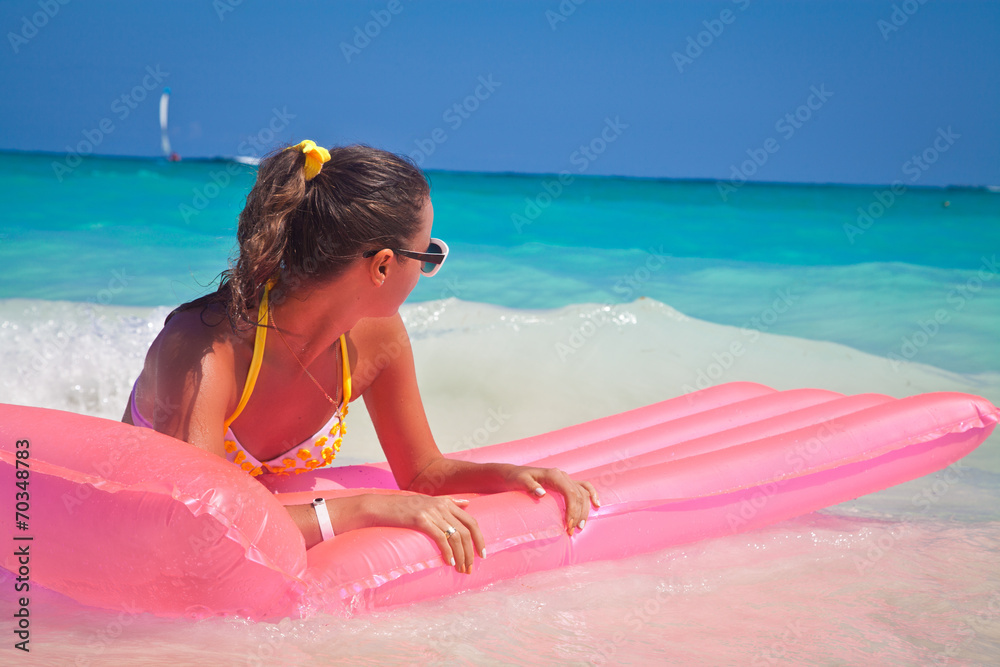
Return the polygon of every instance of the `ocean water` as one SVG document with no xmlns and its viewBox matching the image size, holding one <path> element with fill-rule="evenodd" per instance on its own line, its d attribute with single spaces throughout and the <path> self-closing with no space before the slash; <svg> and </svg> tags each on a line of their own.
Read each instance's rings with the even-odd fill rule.
<svg viewBox="0 0 1000 667">
<path fill-rule="evenodd" d="M 444 451 L 509 440 L 662 400 L 711 384 L 748 379 L 781 389 L 812 386 L 848 393 L 879 392 L 899 397 L 929 391 L 971 391 L 1000 404 L 1000 192 L 990 190 L 749 184 L 724 194 L 715 183 L 574 177 L 431 173 L 436 235 L 448 241 L 453 254 L 437 277 L 422 280 L 402 311 L 414 344 L 420 386 L 435 437 Z M 32 652 L 25 664 L 276 664 L 622 664 L 985 665 L 1000 662 L 1000 433 L 950 470 L 763 530 L 625 559 L 543 573 L 419 605 L 350 618 L 325 615 L 254 624 L 240 619 L 172 620 L 86 608 L 50 591 L 32 592 Z M 183 162 L 89 158 L 57 178 L 58 155 L 0 153 L 0 259 L 6 268 L 0 287 L 0 402 L 45 406 L 118 419 L 149 344 L 172 306 L 206 292 L 233 251 L 236 216 L 253 180 L 253 168 L 223 161 Z M 359 401 L 341 458 L 348 463 L 380 459 L 377 441 Z M 13 606 L 12 583 L 0 575 L 0 617 Z M 509 416 L 495 434 L 481 428 L 492 409 Z M 726 353 L 736 340 L 748 343 L 739 358 Z"/>
</svg>

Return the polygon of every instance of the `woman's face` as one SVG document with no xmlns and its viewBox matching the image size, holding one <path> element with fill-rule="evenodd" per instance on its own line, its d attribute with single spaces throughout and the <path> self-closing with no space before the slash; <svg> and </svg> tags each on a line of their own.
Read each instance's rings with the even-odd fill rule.
<svg viewBox="0 0 1000 667">
<path fill-rule="evenodd" d="M 392 281 L 387 280 L 383 287 L 391 289 L 392 301 L 397 304 L 396 309 L 402 304 L 415 287 L 422 274 L 420 270 L 421 262 L 415 259 L 404 257 L 392 260 L 395 275 Z M 418 252 L 425 252 L 431 240 L 434 212 L 429 196 L 424 202 L 419 214 L 420 223 L 418 230 L 414 236 L 403 249 Z"/>
</svg>

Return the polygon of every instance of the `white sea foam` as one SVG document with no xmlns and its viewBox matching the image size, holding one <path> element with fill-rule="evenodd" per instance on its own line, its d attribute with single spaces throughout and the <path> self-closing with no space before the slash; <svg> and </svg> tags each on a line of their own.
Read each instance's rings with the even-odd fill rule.
<svg viewBox="0 0 1000 667">
<path fill-rule="evenodd" d="M 403 305 L 402 313 L 412 340 L 421 394 L 435 437 L 444 452 L 490 444 L 543 432 L 660 401 L 721 382 L 751 381 L 782 389 L 813 386 L 848 394 L 874 392 L 899 397 L 933 391 L 959 391 L 979 394 L 1000 404 L 1000 373 L 960 374 L 925 365 L 873 356 L 839 344 L 771 334 L 752 327 L 731 327 L 691 318 L 665 304 L 647 298 L 619 305 L 580 304 L 552 310 L 519 310 L 451 299 Z M 5 371 L 0 392 L 0 402 L 42 406 L 120 420 L 133 382 L 141 370 L 146 349 L 160 329 L 167 310 L 28 300 L 0 300 L 0 347 Z M 381 452 L 361 400 L 352 405 L 350 443 L 342 452 L 343 461 L 358 462 L 381 459 Z M 985 445 L 973 460 L 991 471 L 1000 471 L 1000 459 Z M 503 417 L 498 429 L 490 411 Z"/>
</svg>

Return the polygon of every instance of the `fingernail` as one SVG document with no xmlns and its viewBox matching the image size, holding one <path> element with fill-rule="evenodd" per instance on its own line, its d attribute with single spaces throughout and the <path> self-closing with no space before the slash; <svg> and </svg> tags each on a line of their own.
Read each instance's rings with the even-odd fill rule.
<svg viewBox="0 0 1000 667">
<path fill-rule="evenodd" d="M 578 527 L 580 530 L 584 529 L 587 520 L 583 519 L 579 521 Z"/>
<path fill-rule="evenodd" d="M 542 487 L 538 487 L 534 489 L 534 493 L 539 496 L 541 496 L 545 495 L 545 491 Z"/>
<path fill-rule="evenodd" d="M 483 549 L 481 549 L 479 553 L 481 558 L 484 559 L 486 558 L 485 549 L 484 547 Z"/>
<path fill-rule="evenodd" d="M 453 556 L 450 560 L 450 564 L 451 566 L 455 566 L 457 564 Z"/>
</svg>

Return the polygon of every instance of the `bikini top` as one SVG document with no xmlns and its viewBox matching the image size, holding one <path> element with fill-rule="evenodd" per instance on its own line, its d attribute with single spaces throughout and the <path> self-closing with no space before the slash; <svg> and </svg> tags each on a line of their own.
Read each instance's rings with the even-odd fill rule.
<svg viewBox="0 0 1000 667">
<path fill-rule="evenodd" d="M 346 431 L 345 420 L 351 395 L 351 375 L 345 336 L 341 335 L 339 340 L 343 365 L 342 374 L 343 391 L 341 404 L 324 427 L 314 435 L 291 449 L 269 460 L 260 461 L 243 447 L 230 427 L 245 407 L 253 391 L 262 363 L 269 318 L 269 303 L 270 281 L 265 287 L 258 311 L 258 326 L 256 332 L 252 360 L 241 398 L 234 412 L 223 422 L 226 429 L 224 440 L 226 458 L 253 476 L 257 476 L 266 472 L 286 476 L 292 473 L 299 474 L 316 468 L 331 465 L 339 451 Z M 153 425 L 139 413 L 135 400 L 135 384 L 130 399 L 132 419 L 135 425 L 152 429 Z"/>
</svg>

